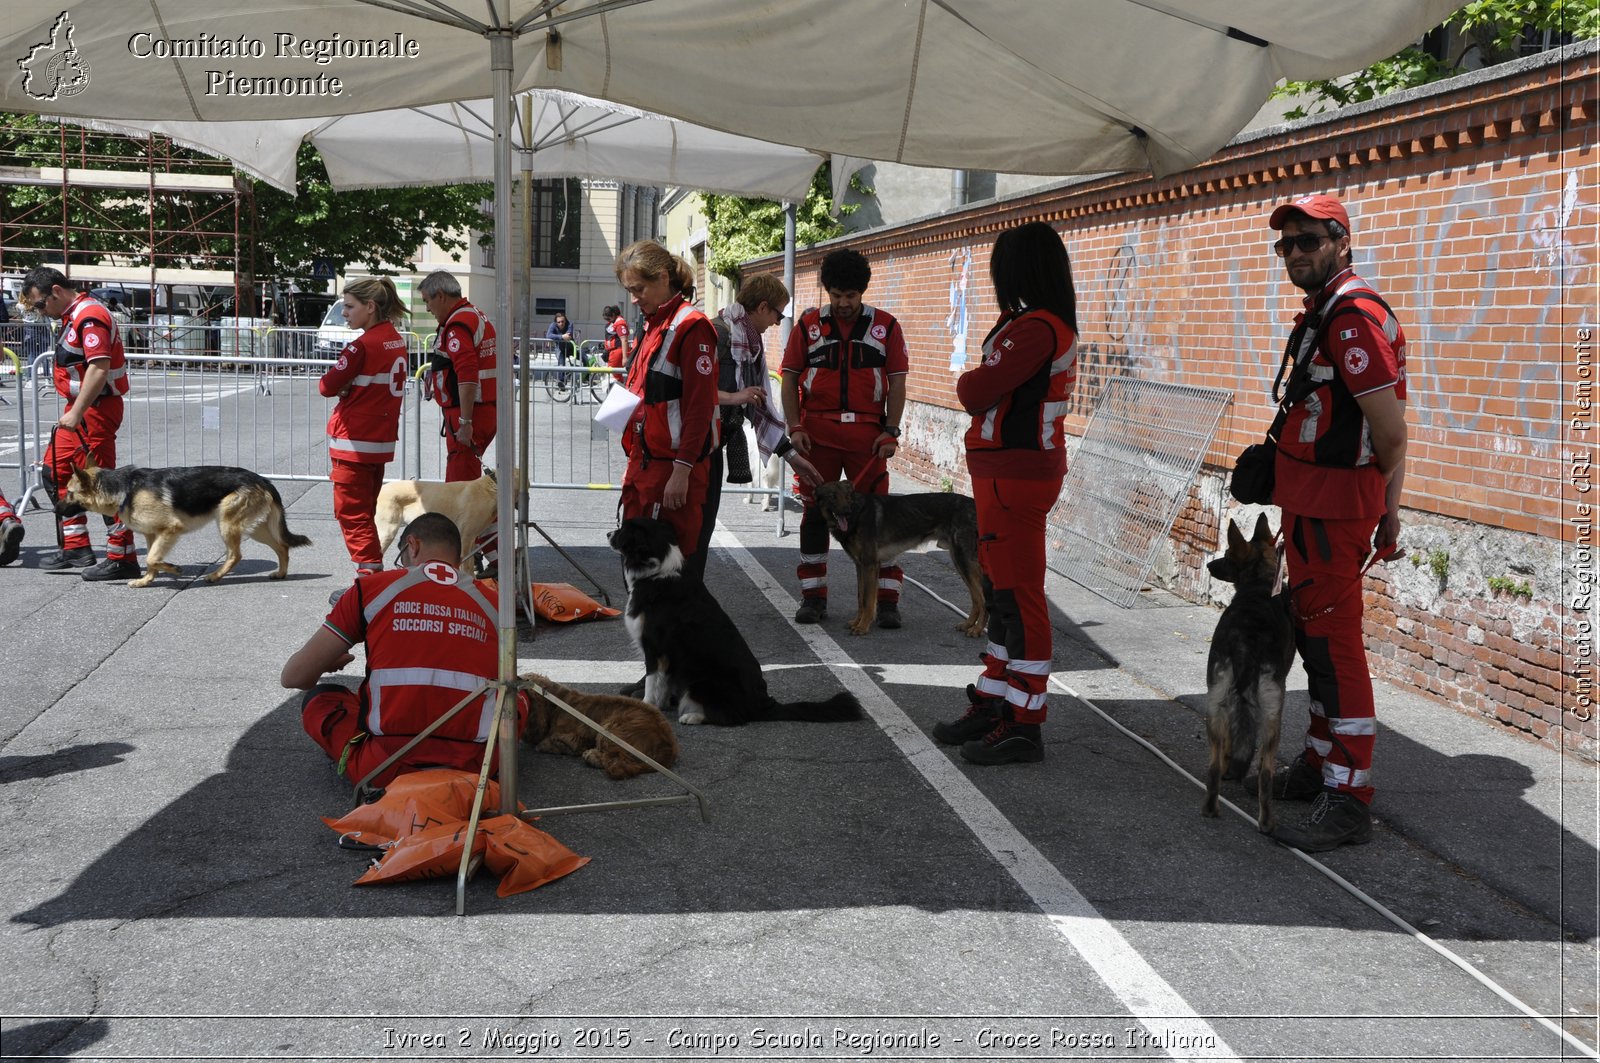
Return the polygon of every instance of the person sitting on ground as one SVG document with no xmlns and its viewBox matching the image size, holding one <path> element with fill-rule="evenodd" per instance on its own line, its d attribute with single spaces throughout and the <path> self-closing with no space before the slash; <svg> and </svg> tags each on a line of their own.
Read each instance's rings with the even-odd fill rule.
<svg viewBox="0 0 1600 1063">
<path fill-rule="evenodd" d="M 355 784 L 485 682 L 488 689 L 369 782 L 380 788 L 401 773 L 434 766 L 477 772 L 481 768 L 484 745 L 495 718 L 495 679 L 498 673 L 497 615 L 485 585 L 462 579 L 457 568 L 462 544 L 456 524 L 441 513 L 424 513 L 411 522 L 398 537 L 401 568 L 362 576 L 346 589 L 320 627 L 284 665 L 279 679 L 285 688 L 305 690 L 301 721 L 308 735 L 336 762 L 338 772 Z M 358 643 L 365 644 L 366 674 L 357 691 L 322 679 L 355 660 L 351 650 Z M 528 706 L 525 694 L 518 694 L 518 732 L 526 721 Z"/>
</svg>

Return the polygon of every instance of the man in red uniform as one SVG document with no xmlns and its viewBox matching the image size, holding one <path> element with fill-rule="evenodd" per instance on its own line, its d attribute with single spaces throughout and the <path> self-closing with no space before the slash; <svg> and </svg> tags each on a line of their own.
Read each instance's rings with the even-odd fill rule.
<svg viewBox="0 0 1600 1063">
<path fill-rule="evenodd" d="M 829 298 L 827 307 L 806 309 L 791 332 L 782 362 L 782 403 L 791 441 L 798 452 L 812 463 L 824 484 L 837 479 L 842 471 L 861 491 L 886 495 L 889 484 L 885 462 L 896 453 L 909 363 L 902 330 L 891 314 L 862 302 L 872 271 L 864 256 L 852 249 L 837 249 L 823 258 L 819 280 Z M 802 484 L 799 491 L 804 507 L 800 531 L 800 563 L 797 570 L 803 600 L 795 617 L 796 623 L 818 623 L 826 616 L 829 537 L 825 522 L 814 504 L 814 488 Z M 892 565 L 879 568 L 878 627 L 900 628 L 898 602 L 903 570 Z"/>
<path fill-rule="evenodd" d="M 308 691 L 301 705 L 305 731 L 336 762 L 338 771 L 354 784 L 487 681 L 488 688 L 369 783 L 382 788 L 402 772 L 435 766 L 476 772 L 481 767 L 484 744 L 493 725 L 498 654 L 496 614 L 483 585 L 461 580 L 457 567 L 462 545 L 456 525 L 441 513 L 419 515 L 398 537 L 403 568 L 362 576 L 338 600 L 320 628 L 286 663 L 280 676 L 283 687 Z M 351 650 L 358 642 L 365 645 L 367 671 L 358 691 L 320 680 L 355 660 Z M 519 732 L 528 710 L 524 694 L 518 696 Z"/>
<path fill-rule="evenodd" d="M 440 326 L 435 336 L 430 365 L 429 386 L 443 413 L 442 433 L 446 442 L 445 482 L 476 481 L 482 474 L 482 457 L 496 434 L 496 339 L 493 324 L 481 310 L 463 298 L 459 281 L 447 271 L 435 271 L 422 280 L 418 288 L 425 305 Z M 475 547 L 487 571 L 493 569 L 497 561 L 497 532 L 492 527 L 480 535 Z"/>
<path fill-rule="evenodd" d="M 1307 674 L 1311 716 L 1304 750 L 1289 769 L 1275 774 L 1273 785 L 1280 799 L 1314 801 L 1306 818 L 1275 830 L 1276 839 L 1309 852 L 1370 840 L 1371 761 L 1375 730 L 1374 700 L 1362 633 L 1362 572 L 1368 557 L 1388 555 L 1397 545 L 1406 448 L 1406 338 L 1388 306 L 1352 269 L 1350 220 L 1344 207 L 1330 195 L 1309 195 L 1274 209 L 1268 225 L 1284 235 L 1273 247 L 1283 260 L 1289 280 L 1307 294 L 1286 354 L 1295 360 L 1284 399 L 1273 502 L 1280 507 L 1297 646 Z"/>
<path fill-rule="evenodd" d="M 54 354 L 54 385 L 66 403 L 43 459 L 63 497 L 74 468 L 82 468 L 88 456 L 101 468 L 116 467 L 116 435 L 123 417 L 123 399 L 129 388 L 122 338 L 114 317 L 102 303 L 77 291 L 59 270 L 39 266 L 25 276 L 22 289 L 24 304 L 61 322 Z M 96 565 L 88 533 L 87 513 L 59 516 L 63 548 L 46 556 L 40 566 L 47 571 L 80 571 L 86 581 L 138 578 L 142 572 L 136 560 L 132 531 L 115 518 L 107 516 L 108 540 L 106 559 Z"/>
</svg>

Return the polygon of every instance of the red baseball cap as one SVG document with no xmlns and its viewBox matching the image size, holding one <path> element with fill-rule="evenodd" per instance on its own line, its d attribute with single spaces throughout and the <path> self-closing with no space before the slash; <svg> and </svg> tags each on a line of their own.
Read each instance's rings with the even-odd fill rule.
<svg viewBox="0 0 1600 1063">
<path fill-rule="evenodd" d="M 1279 206 L 1273 211 L 1269 219 L 1269 226 L 1274 230 L 1281 230 L 1290 214 L 1298 212 L 1311 218 L 1336 221 L 1348 232 L 1352 231 L 1348 215 L 1343 205 L 1335 197 L 1325 194 L 1311 194 Z"/>
</svg>

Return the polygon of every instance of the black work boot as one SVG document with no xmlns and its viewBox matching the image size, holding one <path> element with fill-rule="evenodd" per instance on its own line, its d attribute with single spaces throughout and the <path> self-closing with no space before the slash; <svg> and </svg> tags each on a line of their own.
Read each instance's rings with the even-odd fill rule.
<svg viewBox="0 0 1600 1063">
<path fill-rule="evenodd" d="M 1003 712 L 1001 718 L 983 738 L 968 741 L 960 747 L 960 755 L 968 762 L 981 765 L 994 765 L 1010 763 L 1043 761 L 1044 754 L 1039 725 L 1014 723 Z"/>
<path fill-rule="evenodd" d="M 0 520 L 0 566 L 8 565 L 15 561 L 18 556 L 25 532 L 25 528 L 21 521 L 13 519 Z"/>
<path fill-rule="evenodd" d="M 1277 841 L 1309 853 L 1329 851 L 1346 844 L 1365 844 L 1371 840 L 1371 817 L 1367 804 L 1348 794 L 1324 789 L 1313 802 L 1307 816 L 1298 823 L 1276 827 L 1271 836 Z"/>
<path fill-rule="evenodd" d="M 45 571 L 56 572 L 79 572 L 95 564 L 95 555 L 91 547 L 77 547 L 68 549 L 55 551 L 45 556 L 41 561 L 40 568 Z"/>
<path fill-rule="evenodd" d="M 143 574 L 141 568 L 135 558 L 107 558 L 82 572 L 81 577 L 84 581 L 95 582 L 118 580 L 132 580 L 141 578 Z"/>
<path fill-rule="evenodd" d="M 965 713 L 955 721 L 937 723 L 930 732 L 937 742 L 948 745 L 960 745 L 968 741 L 982 737 L 993 729 L 1000 718 L 1004 699 L 977 694 L 975 684 L 968 684 L 966 689 L 969 704 Z"/>
<path fill-rule="evenodd" d="M 803 598 L 802 602 L 794 617 L 794 622 L 798 624 L 814 624 L 819 623 L 827 616 L 827 599 L 823 597 L 808 597 Z"/>
<path fill-rule="evenodd" d="M 1289 766 L 1276 768 L 1272 778 L 1271 795 L 1274 799 L 1294 802 L 1311 801 L 1324 790 L 1321 769 L 1310 765 L 1303 751 Z M 1244 779 L 1242 785 L 1246 792 L 1253 796 L 1258 796 L 1259 775 L 1250 775 Z"/>
<path fill-rule="evenodd" d="M 898 629 L 902 627 L 902 622 L 897 602 L 879 601 L 877 608 L 877 614 L 876 623 L 879 628 L 886 629 Z"/>
</svg>

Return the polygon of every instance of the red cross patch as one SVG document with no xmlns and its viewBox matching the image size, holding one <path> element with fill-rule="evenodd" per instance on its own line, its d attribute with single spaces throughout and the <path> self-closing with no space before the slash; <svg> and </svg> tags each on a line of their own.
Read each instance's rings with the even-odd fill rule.
<svg viewBox="0 0 1600 1063">
<path fill-rule="evenodd" d="M 435 561 L 424 565 L 422 570 L 425 576 L 431 581 L 444 586 L 452 586 L 457 584 L 459 580 L 457 569 L 443 562 Z"/>
</svg>

